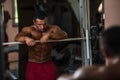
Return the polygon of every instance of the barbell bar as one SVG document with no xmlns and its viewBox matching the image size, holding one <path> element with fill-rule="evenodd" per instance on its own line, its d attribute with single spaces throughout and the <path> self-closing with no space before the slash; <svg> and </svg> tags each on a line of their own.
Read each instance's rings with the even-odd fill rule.
<svg viewBox="0 0 120 80">
<path fill-rule="evenodd" d="M 65 39 L 55 40 L 49 40 L 46 42 L 60 42 L 73 41 L 84 40 L 86 38 L 69 38 Z M 25 42 L 5 42 L 1 45 L 12 45 L 21 44 L 25 44 Z M 35 40 L 35 42 L 40 42 L 40 40 Z"/>
</svg>

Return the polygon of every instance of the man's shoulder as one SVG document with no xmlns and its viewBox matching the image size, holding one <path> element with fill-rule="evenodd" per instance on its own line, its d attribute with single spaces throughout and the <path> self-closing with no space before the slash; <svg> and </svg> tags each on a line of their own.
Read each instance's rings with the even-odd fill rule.
<svg viewBox="0 0 120 80">
<path fill-rule="evenodd" d="M 25 32 L 31 32 L 32 28 L 32 26 L 26 26 L 24 27 L 23 27 L 22 31 Z"/>
<path fill-rule="evenodd" d="M 97 66 L 84 66 L 79 68 L 71 75 L 72 74 L 65 76 L 67 75 L 63 75 L 58 78 L 58 80 L 64 80 L 62 79 L 71 80 L 88 80 L 95 79 L 97 78 L 93 77 L 97 75 L 98 77 L 98 73 L 99 67 Z M 96 73 L 97 73 L 97 74 L 96 75 Z"/>
<path fill-rule="evenodd" d="M 82 73 L 80 74 L 88 74 L 96 71 L 100 69 L 100 67 L 98 66 L 85 66 L 78 68 L 76 71 L 76 72 L 79 71 Z"/>
<path fill-rule="evenodd" d="M 94 66 L 87 66 L 81 67 L 75 71 L 74 75 L 73 73 L 73 78 L 78 79 L 83 79 L 90 78 L 91 79 L 96 77 L 94 76 L 98 77 L 97 76 L 99 77 L 102 72 L 102 70 L 105 68 L 101 66 L 96 66 L 92 65 Z M 76 77 L 76 75 L 77 75 L 77 76 Z"/>
<path fill-rule="evenodd" d="M 120 67 L 119 69 L 120 66 L 118 65 L 112 65 L 106 66 L 102 65 L 104 66 L 86 66 L 85 68 L 85 66 L 81 68 L 80 68 L 74 72 L 76 73 L 73 74 L 73 78 L 76 79 L 83 79 L 98 80 L 98 79 L 101 80 L 108 80 L 113 79 L 111 80 L 116 80 L 116 78 L 120 79 Z"/>
<path fill-rule="evenodd" d="M 57 25 L 48 25 L 48 29 L 54 31 L 61 30 L 61 28 Z"/>
</svg>

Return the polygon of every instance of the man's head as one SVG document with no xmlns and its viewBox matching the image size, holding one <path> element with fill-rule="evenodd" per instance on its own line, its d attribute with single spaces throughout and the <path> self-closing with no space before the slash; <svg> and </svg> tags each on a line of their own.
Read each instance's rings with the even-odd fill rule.
<svg viewBox="0 0 120 80">
<path fill-rule="evenodd" d="M 110 28 L 106 30 L 101 34 L 100 43 L 101 51 L 106 55 L 104 56 L 111 57 L 112 57 L 120 55 L 120 26 L 111 26 Z"/>
<path fill-rule="evenodd" d="M 47 15 L 44 11 L 38 11 L 36 12 L 35 12 L 34 16 L 33 21 L 38 31 L 39 30 L 42 32 L 44 32 L 46 29 Z"/>
</svg>

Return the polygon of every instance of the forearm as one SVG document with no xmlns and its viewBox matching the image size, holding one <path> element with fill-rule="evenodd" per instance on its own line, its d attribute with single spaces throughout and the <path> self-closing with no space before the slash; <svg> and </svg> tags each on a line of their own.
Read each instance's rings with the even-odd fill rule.
<svg viewBox="0 0 120 80">
<path fill-rule="evenodd" d="M 16 41 L 22 41 L 22 42 L 26 41 L 27 40 L 25 39 L 30 37 L 28 36 L 23 33 L 20 33 L 16 35 L 15 40 Z"/>
<path fill-rule="evenodd" d="M 15 41 L 19 41 L 24 42 L 26 38 L 29 38 L 26 36 L 16 36 L 15 39 Z"/>
<path fill-rule="evenodd" d="M 63 33 L 61 37 L 63 39 L 68 38 L 68 34 L 67 33 L 63 31 Z"/>
<path fill-rule="evenodd" d="M 30 37 L 28 36 L 31 36 L 31 27 L 24 27 L 15 37 L 15 41 L 22 41 L 23 42 L 27 40 L 25 39 Z"/>
</svg>

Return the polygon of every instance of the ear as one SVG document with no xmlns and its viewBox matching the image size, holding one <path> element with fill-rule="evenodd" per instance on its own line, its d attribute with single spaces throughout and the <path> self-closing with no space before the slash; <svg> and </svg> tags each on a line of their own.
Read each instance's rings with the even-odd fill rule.
<svg viewBox="0 0 120 80">
<path fill-rule="evenodd" d="M 33 20 L 33 23 L 35 23 L 35 20 Z"/>
</svg>

